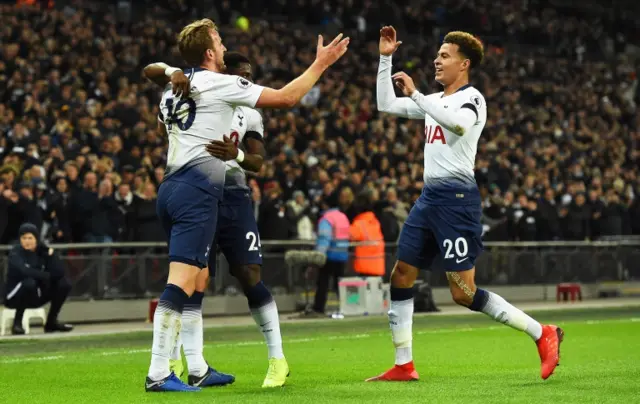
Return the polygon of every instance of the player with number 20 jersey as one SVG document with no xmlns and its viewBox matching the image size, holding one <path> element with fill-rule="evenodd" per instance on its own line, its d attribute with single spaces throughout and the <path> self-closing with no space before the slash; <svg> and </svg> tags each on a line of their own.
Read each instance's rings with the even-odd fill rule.
<svg viewBox="0 0 640 404">
<path fill-rule="evenodd" d="M 414 366 L 412 353 L 413 286 L 420 269 L 430 269 L 436 263 L 445 269 L 453 301 L 472 310 L 484 313 L 493 319 L 529 335 L 536 343 L 541 361 L 541 378 L 546 379 L 554 372 L 559 360 L 559 347 L 564 332 L 556 326 L 541 324 L 494 293 L 477 287 L 475 283 L 475 260 L 482 250 L 481 231 L 481 203 L 479 191 L 474 178 L 474 167 L 478 141 L 487 119 L 486 103 L 481 93 L 469 84 L 469 71 L 481 63 L 484 53 L 483 45 L 476 37 L 464 32 L 451 32 L 446 35 L 434 63 L 436 81 L 444 87 L 443 91 L 425 96 L 418 91 L 410 77 L 402 72 L 391 75 L 391 56 L 400 45 L 394 27 L 383 27 L 380 32 L 380 59 L 377 88 L 378 110 L 407 118 L 425 120 L 424 173 L 424 187 L 421 195 L 411 210 L 402 230 L 398 244 L 398 257 L 391 276 L 389 322 L 396 351 L 395 367 L 367 381 L 405 381 L 418 380 L 419 376 Z M 406 97 L 396 98 L 393 87 L 393 81 Z"/>
</svg>

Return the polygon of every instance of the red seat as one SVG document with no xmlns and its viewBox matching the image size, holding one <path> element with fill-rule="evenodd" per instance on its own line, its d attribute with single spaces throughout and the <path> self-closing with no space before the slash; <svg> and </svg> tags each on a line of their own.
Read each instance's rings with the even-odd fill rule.
<svg viewBox="0 0 640 404">
<path fill-rule="evenodd" d="M 582 301 L 581 288 L 580 284 L 576 283 L 562 283 L 557 285 L 556 298 L 559 303 L 562 294 L 563 301 L 567 301 L 570 294 L 571 301 L 575 301 L 577 295 L 578 300 Z"/>
</svg>

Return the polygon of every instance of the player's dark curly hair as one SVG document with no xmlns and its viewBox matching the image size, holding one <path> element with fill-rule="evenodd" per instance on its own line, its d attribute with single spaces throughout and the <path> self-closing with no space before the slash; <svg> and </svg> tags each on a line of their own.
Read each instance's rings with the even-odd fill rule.
<svg viewBox="0 0 640 404">
<path fill-rule="evenodd" d="M 226 68 L 232 70 L 238 68 L 242 64 L 247 64 L 251 65 L 251 61 L 248 57 L 238 52 L 225 52 L 224 57 L 224 61 Z"/>
<path fill-rule="evenodd" d="M 482 63 L 484 56 L 484 47 L 481 41 L 470 33 L 459 31 L 454 31 L 448 33 L 445 37 L 443 43 L 446 43 L 458 45 L 460 53 L 470 60 L 470 68 L 473 68 Z"/>
</svg>

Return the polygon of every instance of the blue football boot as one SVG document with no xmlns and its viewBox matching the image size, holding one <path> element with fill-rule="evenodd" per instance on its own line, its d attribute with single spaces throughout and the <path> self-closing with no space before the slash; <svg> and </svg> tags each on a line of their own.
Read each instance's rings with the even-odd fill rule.
<svg viewBox="0 0 640 404">
<path fill-rule="evenodd" d="M 172 372 L 170 375 L 163 379 L 156 381 L 153 380 L 148 377 L 146 378 L 145 387 L 145 392 L 197 392 L 201 390 L 200 388 L 188 385 L 183 382 Z"/>
<path fill-rule="evenodd" d="M 207 371 L 204 376 L 200 377 L 192 375 L 188 375 L 188 382 L 190 386 L 199 387 L 212 387 L 223 386 L 231 384 L 235 381 L 235 376 L 219 372 L 209 366 Z"/>
</svg>

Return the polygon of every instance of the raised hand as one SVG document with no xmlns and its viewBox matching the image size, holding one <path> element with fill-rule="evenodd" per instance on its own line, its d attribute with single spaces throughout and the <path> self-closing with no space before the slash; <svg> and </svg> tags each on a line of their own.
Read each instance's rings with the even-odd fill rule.
<svg viewBox="0 0 640 404">
<path fill-rule="evenodd" d="M 384 26 L 380 31 L 379 51 L 381 55 L 389 56 L 393 54 L 402 43 L 402 41 L 397 41 L 395 29 L 391 26 Z"/>
<path fill-rule="evenodd" d="M 398 88 L 400 88 L 405 96 L 410 96 L 416 89 L 414 82 L 410 76 L 403 72 L 398 72 L 392 75 L 392 79 Z"/>
<path fill-rule="evenodd" d="M 316 55 L 316 61 L 318 61 L 329 67 L 342 57 L 346 52 L 350 41 L 349 37 L 343 39 L 343 34 L 341 33 L 330 43 L 326 46 L 323 46 L 323 39 L 322 34 L 318 36 L 317 50 Z"/>
</svg>

